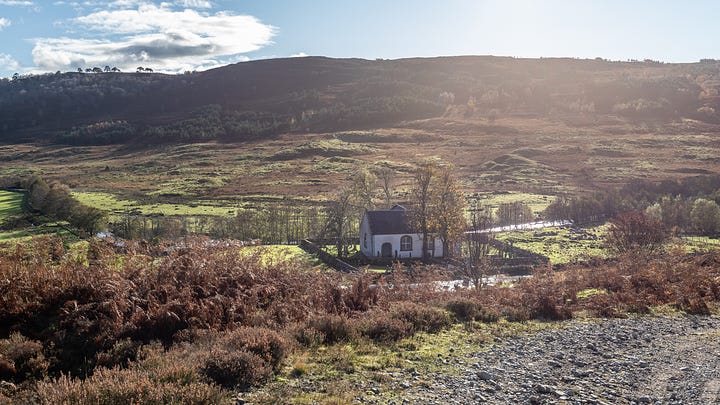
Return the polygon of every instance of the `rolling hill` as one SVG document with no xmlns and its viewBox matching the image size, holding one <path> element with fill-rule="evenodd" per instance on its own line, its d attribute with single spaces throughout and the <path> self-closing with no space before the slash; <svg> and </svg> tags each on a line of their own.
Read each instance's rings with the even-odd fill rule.
<svg viewBox="0 0 720 405">
<path fill-rule="evenodd" d="M 595 124 L 605 114 L 633 121 L 664 122 L 687 118 L 713 123 L 719 122 L 720 62 L 710 60 L 691 64 L 666 64 L 655 62 L 613 62 L 601 60 L 555 59 L 522 59 L 486 56 L 453 57 L 391 60 L 334 59 L 318 57 L 261 60 L 236 64 L 208 71 L 174 75 L 147 73 L 62 73 L 28 76 L 0 82 L 0 139 L 6 142 L 47 141 L 65 144 L 96 144 L 125 143 L 141 139 L 146 143 L 193 142 L 211 140 L 241 141 L 285 133 L 322 132 L 393 125 L 403 121 L 459 114 L 463 117 L 523 116 L 541 118 L 558 117 L 573 123 Z"/>
</svg>

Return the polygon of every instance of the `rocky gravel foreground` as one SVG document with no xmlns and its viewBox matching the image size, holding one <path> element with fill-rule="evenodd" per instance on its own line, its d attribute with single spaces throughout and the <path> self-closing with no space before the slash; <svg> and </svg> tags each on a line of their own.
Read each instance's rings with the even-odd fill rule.
<svg viewBox="0 0 720 405">
<path fill-rule="evenodd" d="M 458 361 L 461 372 L 457 375 L 443 375 L 439 373 L 421 374 L 411 370 L 393 375 L 397 398 L 388 403 L 437 404 L 460 403 L 581 404 L 720 404 L 720 317 L 688 317 L 647 317 L 590 322 L 572 321 L 563 328 L 545 330 L 531 336 L 507 338 L 484 351 L 479 350 Z M 377 402 L 371 397 L 357 399 L 367 403 Z"/>
</svg>

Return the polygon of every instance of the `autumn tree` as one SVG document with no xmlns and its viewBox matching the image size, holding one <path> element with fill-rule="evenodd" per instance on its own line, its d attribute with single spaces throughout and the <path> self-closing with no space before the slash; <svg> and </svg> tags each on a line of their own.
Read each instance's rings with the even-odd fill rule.
<svg viewBox="0 0 720 405">
<path fill-rule="evenodd" d="M 460 189 L 458 181 L 454 174 L 453 165 L 447 165 L 439 168 L 436 173 L 436 177 L 433 192 L 433 203 L 431 209 L 431 213 L 432 221 L 437 233 L 443 244 L 445 256 L 450 257 L 454 252 L 454 242 L 462 240 L 466 226 L 466 222 L 464 214 L 465 208 L 465 199 Z"/>
<path fill-rule="evenodd" d="M 611 220 L 605 238 L 605 244 L 608 250 L 613 253 L 620 254 L 635 250 L 641 250 L 652 253 L 659 250 L 667 239 L 668 235 L 662 223 L 646 215 L 641 211 L 631 211 L 619 215 Z"/>
<path fill-rule="evenodd" d="M 426 162 L 419 165 L 414 175 L 411 196 L 415 205 L 411 213 L 411 218 L 414 226 L 422 238 L 423 259 L 427 261 L 429 257 L 428 247 L 430 238 L 436 235 L 440 238 L 444 246 L 444 252 L 446 256 L 451 256 L 453 252 L 452 247 L 453 243 L 461 238 L 466 226 L 464 215 L 465 201 L 453 172 L 453 167 L 449 165 L 442 166 L 434 162 Z"/>
</svg>

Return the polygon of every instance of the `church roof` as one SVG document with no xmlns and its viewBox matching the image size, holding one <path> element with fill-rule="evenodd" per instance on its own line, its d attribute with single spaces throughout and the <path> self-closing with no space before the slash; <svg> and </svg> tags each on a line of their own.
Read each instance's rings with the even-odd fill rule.
<svg viewBox="0 0 720 405">
<path fill-rule="evenodd" d="M 400 205 L 395 205 L 389 210 L 379 210 L 367 211 L 366 214 L 372 234 L 377 235 L 400 234 L 405 234 L 414 233 L 414 232 L 410 224 L 410 218 L 409 211 L 404 207 Z"/>
</svg>

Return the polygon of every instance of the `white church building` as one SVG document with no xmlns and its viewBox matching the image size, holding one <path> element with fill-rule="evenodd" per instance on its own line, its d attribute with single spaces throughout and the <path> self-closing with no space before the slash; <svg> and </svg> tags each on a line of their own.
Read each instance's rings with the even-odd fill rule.
<svg viewBox="0 0 720 405">
<path fill-rule="evenodd" d="M 367 258 L 374 259 L 384 258 L 389 259 L 417 259 L 422 258 L 422 234 L 412 229 L 410 218 L 410 213 L 404 206 L 396 205 L 389 210 L 374 210 L 365 212 L 360 225 L 360 243 L 361 251 Z M 443 257 L 444 252 L 442 241 L 432 235 L 428 241 L 428 253 L 430 257 Z"/>
</svg>

